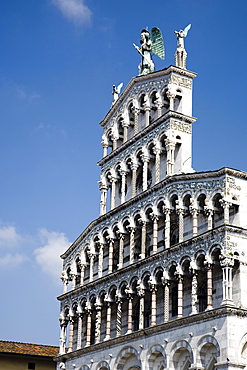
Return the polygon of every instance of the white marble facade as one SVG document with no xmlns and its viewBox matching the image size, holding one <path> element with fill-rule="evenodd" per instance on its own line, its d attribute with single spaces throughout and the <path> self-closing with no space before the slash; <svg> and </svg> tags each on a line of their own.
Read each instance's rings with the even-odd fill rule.
<svg viewBox="0 0 247 370">
<path fill-rule="evenodd" d="M 191 145 L 192 129 L 195 119 L 192 115 L 192 82 L 196 74 L 182 68 L 171 66 L 163 70 L 133 78 L 100 124 L 103 129 L 102 141 L 103 157 L 99 162 L 101 173 L 99 184 L 100 192 L 100 214 L 82 233 L 63 255 L 63 294 L 58 297 L 61 306 L 60 317 L 60 353 L 56 360 L 59 368 L 87 370 L 120 370 L 205 369 L 244 369 L 246 365 L 247 345 L 247 173 L 226 167 L 218 170 L 198 173 L 193 170 Z"/>
</svg>

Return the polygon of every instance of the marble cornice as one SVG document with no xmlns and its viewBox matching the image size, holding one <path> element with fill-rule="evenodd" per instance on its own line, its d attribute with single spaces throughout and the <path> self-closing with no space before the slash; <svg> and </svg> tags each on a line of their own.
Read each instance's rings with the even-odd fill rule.
<svg viewBox="0 0 247 370">
<path fill-rule="evenodd" d="M 122 211 L 146 197 L 152 194 L 158 190 L 172 183 L 191 180 L 205 180 L 216 177 L 220 177 L 226 175 L 234 176 L 240 178 L 247 180 L 247 173 L 239 170 L 232 169 L 227 167 L 224 167 L 218 170 L 202 172 L 197 172 L 186 174 L 181 174 L 173 175 L 168 177 L 152 187 L 134 197 L 110 211 L 105 214 L 100 216 L 89 224 L 79 236 L 71 245 L 61 256 L 62 259 L 65 259 L 81 242 L 86 235 L 95 227 L 100 223 L 118 213 Z"/>
<path fill-rule="evenodd" d="M 177 319 L 151 327 L 146 328 L 142 330 L 139 330 L 130 334 L 126 334 L 116 338 L 110 339 L 109 341 L 105 341 L 65 354 L 56 357 L 54 361 L 64 361 L 62 360 L 80 356 L 85 355 L 88 353 L 112 347 L 121 344 L 127 343 L 136 339 L 140 339 L 144 337 L 153 336 L 157 333 L 168 331 L 178 327 L 181 328 L 208 320 L 212 320 L 232 316 L 243 317 L 247 317 L 247 310 L 226 305 L 221 307 L 199 313 L 187 316 L 183 318 Z"/>
<path fill-rule="evenodd" d="M 122 93 L 119 97 L 116 102 L 113 106 L 109 111 L 105 117 L 99 124 L 103 127 L 104 127 L 109 120 L 111 118 L 127 96 L 132 88 L 136 83 L 143 82 L 160 77 L 163 77 L 168 75 L 173 72 L 174 72 L 189 78 L 194 78 L 198 75 L 196 73 L 189 71 L 172 65 L 166 68 L 146 75 L 133 77 Z"/>
<path fill-rule="evenodd" d="M 160 125 L 167 120 L 171 118 L 179 119 L 180 120 L 191 124 L 195 122 L 196 118 L 189 116 L 173 111 L 170 110 L 164 114 L 153 122 L 153 123 L 146 127 L 141 131 L 130 139 L 124 143 L 122 144 L 116 149 L 100 160 L 97 164 L 101 166 L 111 159 L 116 156 L 127 148 L 131 146 L 141 138 L 145 136 L 151 131 L 153 131 L 156 127 Z"/>
<path fill-rule="evenodd" d="M 120 278 L 124 278 L 128 272 L 130 274 L 134 271 L 138 271 L 144 264 L 148 268 L 154 261 L 159 260 L 163 260 L 176 252 L 186 248 L 194 246 L 203 242 L 217 235 L 228 232 L 229 233 L 235 233 L 247 236 L 247 230 L 237 226 L 227 225 L 221 225 L 216 228 L 212 229 L 173 246 L 144 259 L 138 261 L 130 265 L 126 266 L 121 269 L 97 279 L 82 286 L 76 288 L 57 297 L 58 301 L 62 301 L 76 297 L 80 294 L 84 292 L 92 290 L 98 286 L 101 285 L 101 286 L 105 285 L 110 281 L 115 281 Z"/>
</svg>

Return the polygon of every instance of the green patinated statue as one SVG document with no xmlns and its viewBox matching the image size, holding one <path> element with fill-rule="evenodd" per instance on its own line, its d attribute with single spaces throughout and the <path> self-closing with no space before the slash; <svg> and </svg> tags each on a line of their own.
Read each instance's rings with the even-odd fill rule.
<svg viewBox="0 0 247 370">
<path fill-rule="evenodd" d="M 162 59 L 164 59 L 165 54 L 164 49 L 164 44 L 161 31 L 157 27 L 153 27 L 151 31 L 151 36 L 147 29 L 143 29 L 141 32 L 141 38 L 140 42 L 141 46 L 139 47 L 133 44 L 137 51 L 141 54 L 142 58 L 141 62 L 138 67 L 139 71 L 139 75 L 143 75 L 154 72 L 154 63 L 152 59 L 151 52 L 153 53 Z"/>
</svg>

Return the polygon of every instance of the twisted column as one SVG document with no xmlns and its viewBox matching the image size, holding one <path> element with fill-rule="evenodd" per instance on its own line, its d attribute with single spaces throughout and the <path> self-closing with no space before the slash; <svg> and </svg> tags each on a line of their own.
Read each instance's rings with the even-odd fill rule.
<svg viewBox="0 0 247 370">
<path fill-rule="evenodd" d="M 184 220 L 183 216 L 184 214 L 184 210 L 180 208 L 176 209 L 176 211 L 179 216 L 179 243 L 183 242 L 184 226 Z"/>
<path fill-rule="evenodd" d="M 133 164 L 131 165 L 132 175 L 132 197 L 135 197 L 136 195 L 136 189 L 137 173 L 138 166 L 137 164 Z"/>
<path fill-rule="evenodd" d="M 198 313 L 198 300 L 197 293 L 198 287 L 197 276 L 197 272 L 196 270 L 192 270 L 192 284 L 191 299 L 191 303 L 192 309 L 191 314 L 194 314 Z"/>
<path fill-rule="evenodd" d="M 170 284 L 169 280 L 164 277 L 162 277 L 162 283 L 164 287 L 164 322 L 168 322 L 169 320 L 169 288 Z"/>
<path fill-rule="evenodd" d="M 96 344 L 100 342 L 101 326 L 102 310 L 102 306 L 99 302 L 95 304 L 96 312 L 96 316 L 95 333 L 95 342 Z"/>
<path fill-rule="evenodd" d="M 76 350 L 81 349 L 82 335 L 82 314 L 80 311 L 78 314 L 78 324 L 77 339 L 77 346 Z"/>
<path fill-rule="evenodd" d="M 116 335 L 117 337 L 121 336 L 122 332 L 122 302 L 121 297 L 120 295 L 116 295 L 116 309 L 117 313 L 116 318 Z"/>
<path fill-rule="evenodd" d="M 142 283 L 141 280 L 138 280 L 137 287 L 137 294 L 139 298 L 139 330 L 143 329 L 144 327 L 144 303 L 145 291 Z"/>
</svg>

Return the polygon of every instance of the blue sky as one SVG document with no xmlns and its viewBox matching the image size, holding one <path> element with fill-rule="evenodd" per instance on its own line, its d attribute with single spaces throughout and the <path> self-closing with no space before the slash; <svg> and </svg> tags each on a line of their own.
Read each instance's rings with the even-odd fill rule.
<svg viewBox="0 0 247 370">
<path fill-rule="evenodd" d="M 196 171 L 216 169 L 227 166 L 247 171 L 245 155 L 247 128 L 246 112 L 247 100 L 246 84 L 247 72 L 245 64 L 247 59 L 246 32 L 247 4 L 245 0 L 206 0 L 139 1 L 85 0 L 0 0 L 0 173 L 0 263 L 1 297 L 0 316 L 1 334 L 0 339 L 58 345 L 59 341 L 59 304 L 55 299 L 62 291 L 62 284 L 59 279 L 62 265 L 59 256 L 67 247 L 99 213 L 99 169 L 96 163 L 102 157 L 101 138 L 101 128 L 98 124 L 110 108 L 112 85 L 123 82 L 125 87 L 133 76 L 138 74 L 139 55 L 132 46 L 133 42 L 138 44 L 141 28 L 157 26 L 162 30 L 166 51 L 165 62 L 153 57 L 157 70 L 173 64 L 176 45 L 174 30 L 179 30 L 191 23 L 192 27 L 185 41 L 188 69 L 199 74 L 194 82 L 194 98 L 193 115 L 199 119 L 193 126 L 193 166 Z"/>
</svg>

